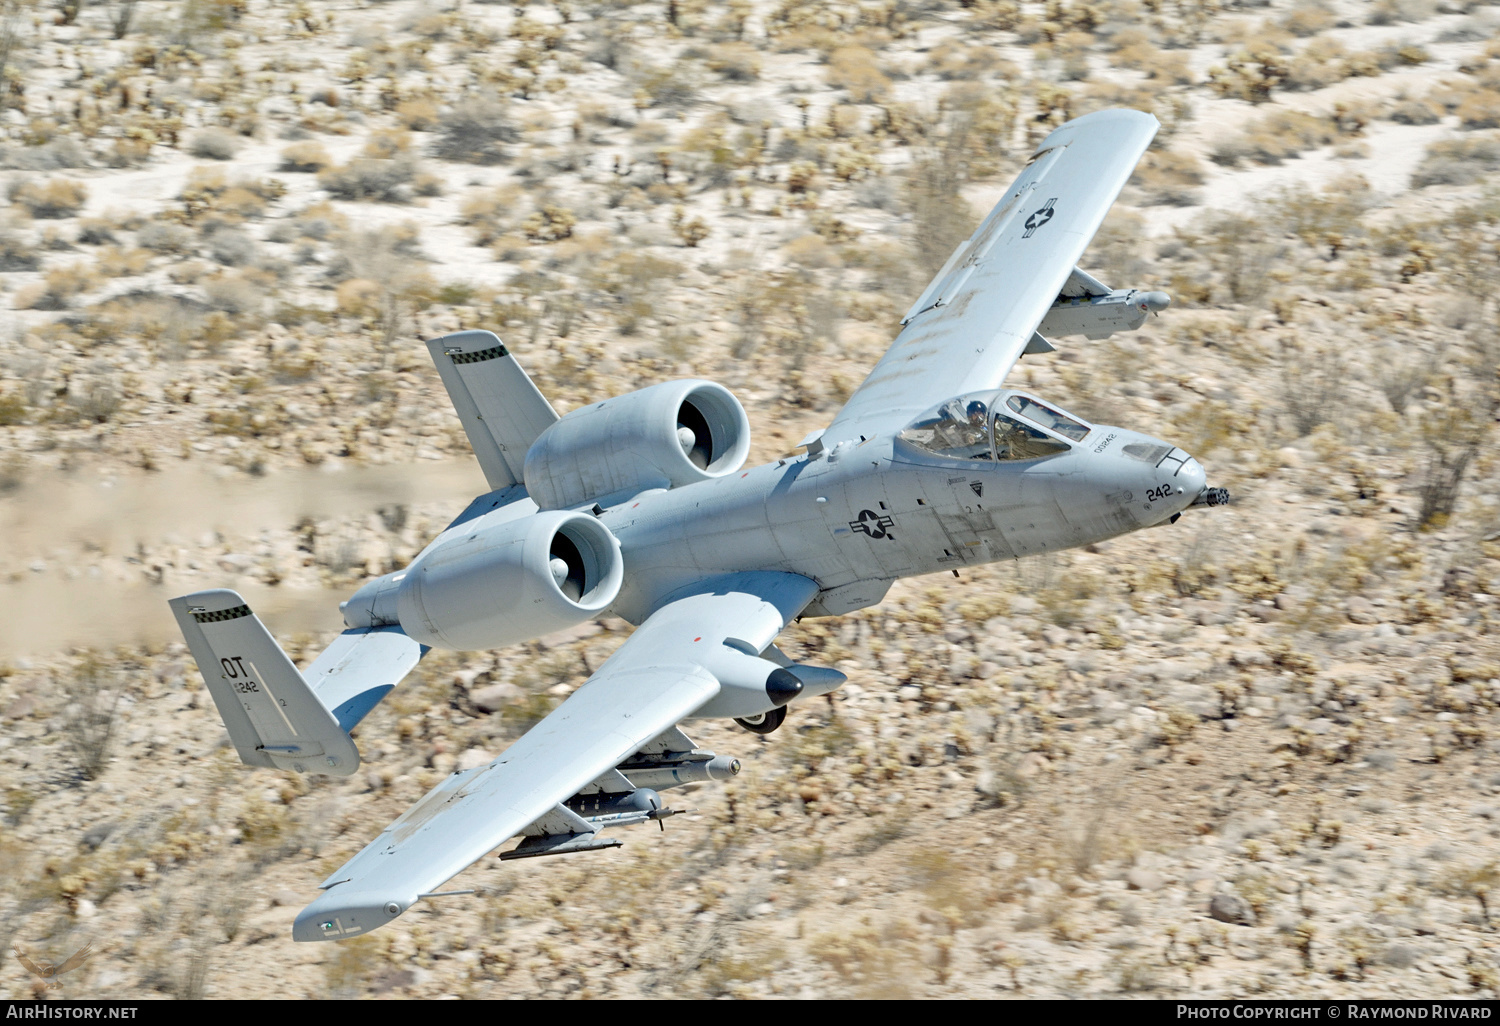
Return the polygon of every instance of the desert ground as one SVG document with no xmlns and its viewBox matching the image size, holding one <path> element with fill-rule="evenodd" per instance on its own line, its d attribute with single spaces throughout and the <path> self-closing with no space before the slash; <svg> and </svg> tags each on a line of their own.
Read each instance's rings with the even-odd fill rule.
<svg viewBox="0 0 1500 1026">
<path fill-rule="evenodd" d="M 512 3 L 333 0 L 0 0 L 0 733 L 0 995 L 79 997 L 1496 997 L 1500 992 L 1500 469 L 1493 426 L 1500 408 L 1500 8 L 1468 0 L 1069 0 L 772 0 Z M 686 726 L 698 744 L 744 761 L 734 782 L 666 792 L 683 816 L 623 832 L 615 851 L 509 863 L 486 859 L 391 926 L 339 944 L 292 944 L 289 925 L 325 877 L 451 769 L 484 764 L 577 687 L 630 632 L 611 618 L 506 651 L 431 655 L 357 730 L 366 767 L 354 778 L 303 777 L 241 767 L 167 609 L 167 598 L 211 586 L 240 589 L 302 666 L 341 629 L 336 605 L 367 578 L 401 567 L 485 485 L 420 339 L 467 327 L 497 331 L 560 411 L 678 376 L 728 385 L 750 411 L 754 464 L 783 455 L 831 417 L 897 332 L 900 315 L 1053 125 L 1115 105 L 1154 112 L 1163 128 L 1082 265 L 1111 286 L 1165 289 L 1174 305 L 1140 331 L 1025 358 L 1010 379 L 1089 420 L 1151 432 L 1195 453 L 1236 502 L 1082 550 L 899 584 L 880 607 L 790 627 L 780 642 L 792 657 L 846 671 L 850 682 L 764 739 L 719 720 Z M 88 943 L 93 956 L 48 992 L 8 952 L 58 962 Z"/>
</svg>

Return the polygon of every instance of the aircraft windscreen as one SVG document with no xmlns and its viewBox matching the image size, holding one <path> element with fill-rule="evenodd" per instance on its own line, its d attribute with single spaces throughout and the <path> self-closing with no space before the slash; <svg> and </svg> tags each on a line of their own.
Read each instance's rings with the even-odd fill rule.
<svg viewBox="0 0 1500 1026">
<path fill-rule="evenodd" d="M 1067 443 L 1052 437 L 1032 426 L 1021 422 L 1003 414 L 997 414 L 994 423 L 996 455 L 999 460 L 1029 460 L 1068 451 L 1069 447 Z"/>
<path fill-rule="evenodd" d="M 1020 415 L 1073 441 L 1081 441 L 1089 432 L 1090 428 L 1066 415 L 1024 395 L 1013 395 L 1007 399 L 1006 405 Z"/>
<path fill-rule="evenodd" d="M 934 412 L 919 419 L 900 433 L 899 438 L 927 451 L 949 459 L 974 460 L 992 460 L 989 427 L 989 405 L 982 399 L 967 399 L 959 398 L 944 403 Z"/>
</svg>

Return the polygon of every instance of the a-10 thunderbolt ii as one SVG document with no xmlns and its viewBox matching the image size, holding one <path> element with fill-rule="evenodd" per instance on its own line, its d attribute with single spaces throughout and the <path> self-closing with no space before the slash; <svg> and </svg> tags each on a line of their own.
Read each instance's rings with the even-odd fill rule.
<svg viewBox="0 0 1500 1026">
<path fill-rule="evenodd" d="M 708 380 L 673 380 L 558 415 L 494 334 L 470 330 L 426 342 L 490 487 L 407 566 L 366 584 L 341 606 L 348 629 L 301 673 L 235 591 L 209 590 L 173 599 L 172 608 L 242 760 L 251 765 L 348 776 L 361 762 L 350 732 L 432 647 L 471 651 L 512 645 L 612 613 L 637 628 L 580 689 L 489 764 L 451 774 L 320 885 L 323 893 L 296 918 L 292 936 L 303 941 L 348 938 L 389 923 L 471 864 L 520 834 L 501 858 L 541 856 L 618 846 L 604 830 L 670 816 L 659 792 L 676 785 L 731 777 L 739 762 L 698 748 L 678 727 L 685 720 L 724 716 L 761 735 L 777 730 L 795 703 L 829 693 L 846 679 L 836 670 L 793 663 L 772 642 L 793 618 L 835 616 L 879 603 L 894 580 L 1075 547 L 1175 520 L 1187 507 L 1225 502 L 1195 458 L 1171 444 L 1121 427 L 1095 425 L 1003 382 L 1020 356 L 1052 350 L 1045 334 L 1099 337 L 1136 328 L 1169 302 L 1163 293 L 1111 289 L 1074 267 L 1159 126 L 1148 113 L 1110 109 L 1066 123 L 1044 139 L 1012 187 L 911 306 L 890 349 L 826 429 L 803 442 L 804 453 L 745 470 L 750 428 L 743 407 L 727 389 Z"/>
</svg>

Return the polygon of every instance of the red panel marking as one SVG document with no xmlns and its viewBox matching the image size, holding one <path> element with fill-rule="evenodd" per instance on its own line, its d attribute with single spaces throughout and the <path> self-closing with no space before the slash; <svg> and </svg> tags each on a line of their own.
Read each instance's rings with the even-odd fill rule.
<svg viewBox="0 0 1500 1026">
<path fill-rule="evenodd" d="M 701 640 L 701 636 L 693 638 L 694 642 L 702 641 Z"/>
</svg>

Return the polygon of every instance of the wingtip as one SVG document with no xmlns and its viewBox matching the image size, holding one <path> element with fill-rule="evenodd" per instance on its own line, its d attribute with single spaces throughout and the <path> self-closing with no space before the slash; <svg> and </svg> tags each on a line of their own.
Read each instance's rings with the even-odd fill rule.
<svg viewBox="0 0 1500 1026">
<path fill-rule="evenodd" d="M 401 915 L 414 903 L 415 897 L 401 899 L 377 892 L 344 892 L 330 891 L 308 905 L 296 918 L 293 925 L 293 941 L 304 942 L 341 940 L 367 933 L 387 924 Z"/>
</svg>

